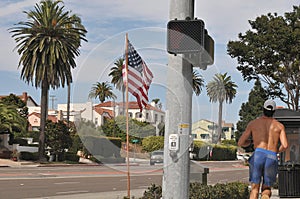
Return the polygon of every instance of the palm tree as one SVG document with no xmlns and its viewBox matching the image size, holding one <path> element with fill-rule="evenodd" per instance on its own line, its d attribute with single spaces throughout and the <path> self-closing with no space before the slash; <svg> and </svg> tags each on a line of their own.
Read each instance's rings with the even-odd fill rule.
<svg viewBox="0 0 300 199">
<path fill-rule="evenodd" d="M 111 68 L 111 73 L 110 71 L 109 76 L 112 76 L 112 78 L 111 82 L 116 88 L 122 92 L 122 95 L 123 105 L 125 104 L 125 84 L 124 86 L 122 71 L 124 59 L 122 58 L 118 58 L 120 59 L 116 60 L 114 64 L 115 66 Z M 125 112 L 125 107 L 123 106 L 123 109 L 122 114 L 126 113 Z"/>
<path fill-rule="evenodd" d="M 204 85 L 204 81 L 201 75 L 195 70 L 193 70 L 193 91 L 195 92 L 196 96 L 199 96 L 201 94 L 202 88 Z"/>
<path fill-rule="evenodd" d="M 0 103 L 0 134 L 1 132 L 12 133 L 16 130 L 22 132 L 26 132 L 27 122 L 26 118 L 21 115 L 20 114 L 18 111 L 16 106 L 12 105 L 7 105 L 3 103 Z"/>
<path fill-rule="evenodd" d="M 237 91 L 236 92 L 237 85 L 232 81 L 230 76 L 227 76 L 227 72 L 223 74 L 216 74 L 213 79 L 213 80 L 208 83 L 206 87 L 207 93 L 210 99 L 210 102 L 219 102 L 218 126 L 218 142 L 219 144 L 221 140 L 222 128 L 222 116 L 223 102 L 225 101 L 229 103 L 232 103 L 232 101 L 235 96 Z"/>
<path fill-rule="evenodd" d="M 112 91 L 112 87 L 107 83 L 109 82 L 101 82 L 103 83 L 97 82 L 92 88 L 89 93 L 89 98 L 99 98 L 100 102 L 103 103 L 107 97 L 108 98 L 115 99 L 116 97 L 114 93 Z"/>
<path fill-rule="evenodd" d="M 41 162 L 45 160 L 44 152 L 45 150 L 45 128 L 48 109 L 48 94 L 50 87 L 54 89 L 59 88 L 60 86 L 64 87 L 65 84 L 69 85 L 72 81 L 71 69 L 76 67 L 75 57 L 79 55 L 80 40 L 88 41 L 85 38 L 86 31 L 84 27 L 80 28 L 73 25 L 79 23 L 78 19 L 69 16 L 70 12 L 68 11 L 64 11 L 64 6 L 59 4 L 63 2 L 59 1 L 44 0 L 34 6 L 34 10 L 24 12 L 28 18 L 26 22 L 19 22 L 15 27 L 10 29 L 10 31 L 17 44 L 16 48 L 21 57 L 19 61 L 19 67 L 22 66 L 21 73 L 21 77 L 27 84 L 32 83 L 36 88 L 41 87 L 41 118 L 39 144 L 39 158 Z"/>
</svg>

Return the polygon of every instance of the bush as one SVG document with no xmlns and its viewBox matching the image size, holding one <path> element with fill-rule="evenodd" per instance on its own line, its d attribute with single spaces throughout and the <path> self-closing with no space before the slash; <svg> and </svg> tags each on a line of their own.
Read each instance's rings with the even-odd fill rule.
<svg viewBox="0 0 300 199">
<path fill-rule="evenodd" d="M 66 161 L 79 162 L 79 158 L 80 158 L 76 153 L 70 152 L 65 152 L 64 155 L 65 162 Z"/>
<path fill-rule="evenodd" d="M 193 153 L 197 155 L 195 159 L 200 160 L 207 160 L 209 155 L 210 149 L 212 149 L 213 146 L 206 143 L 207 142 L 199 141 L 194 141 L 194 146 L 192 154 Z M 208 148 L 209 146 L 209 150 Z"/>
<path fill-rule="evenodd" d="M 142 198 L 140 199 L 160 199 L 162 196 L 162 187 L 160 186 L 156 186 L 155 184 L 151 184 L 150 188 L 149 186 L 148 188 L 144 193 Z"/>
<path fill-rule="evenodd" d="M 226 145 L 232 145 L 237 146 L 237 144 L 236 140 L 223 140 L 222 139 L 221 144 Z"/>
<path fill-rule="evenodd" d="M 213 146 L 212 157 L 210 157 L 211 160 L 218 161 L 231 160 L 235 160 L 236 158 L 237 147 L 236 146 L 228 145 L 215 145 Z"/>
<path fill-rule="evenodd" d="M 38 152 L 33 153 L 24 151 L 20 152 L 20 157 L 18 157 L 22 160 L 31 161 L 37 161 L 39 159 L 39 155 Z"/>
<path fill-rule="evenodd" d="M 217 184 L 213 186 L 211 185 L 205 185 L 201 183 L 196 182 L 194 183 L 190 183 L 189 194 L 189 198 L 192 199 L 244 199 L 248 199 L 250 195 L 249 188 L 248 190 L 248 186 L 246 183 L 236 182 L 229 183 L 225 184 Z M 153 184 L 148 189 L 148 190 L 144 192 L 142 199 L 158 199 L 162 197 L 162 190 L 161 186 L 157 186 Z"/>
<path fill-rule="evenodd" d="M 27 146 L 28 145 L 28 141 L 26 139 L 18 138 L 14 138 L 13 142 L 11 143 L 15 144 L 19 144 L 21 146 Z"/>
<path fill-rule="evenodd" d="M 151 136 L 144 138 L 142 142 L 142 146 L 143 150 L 147 151 L 145 152 L 150 152 L 161 149 L 164 147 L 164 137 L 162 136 Z"/>
</svg>

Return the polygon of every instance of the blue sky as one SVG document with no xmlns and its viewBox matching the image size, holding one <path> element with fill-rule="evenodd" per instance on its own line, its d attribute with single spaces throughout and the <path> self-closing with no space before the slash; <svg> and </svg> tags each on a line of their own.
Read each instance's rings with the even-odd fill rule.
<svg viewBox="0 0 300 199">
<path fill-rule="evenodd" d="M 154 74 L 154 79 L 149 91 L 149 99 L 160 98 L 165 108 L 166 74 L 167 70 L 166 33 L 166 25 L 169 20 L 169 1 L 165 0 L 90 0 L 86 1 L 78 0 L 64 0 L 65 8 L 80 16 L 83 24 L 88 31 L 87 37 L 88 41 L 81 46 L 81 55 L 77 59 L 77 67 L 73 72 L 74 83 L 72 87 L 72 102 L 81 103 L 88 101 L 88 93 L 95 82 L 110 81 L 108 74 L 115 60 L 123 54 L 124 50 L 125 32 L 129 34 L 130 41 L 139 52 Z M 238 86 L 237 95 L 231 104 L 224 104 L 223 118 L 227 122 L 236 123 L 239 119 L 238 113 L 242 103 L 247 101 L 248 95 L 253 83 L 244 82 L 240 73 L 236 69 L 237 63 L 226 54 L 226 46 L 229 40 L 236 40 L 239 32 L 243 33 L 250 28 L 248 21 L 264 14 L 277 12 L 280 16 L 285 12 L 291 12 L 293 5 L 299 5 L 299 0 L 291 0 L 287 1 L 277 0 L 268 1 L 264 0 L 254 0 L 250 1 L 230 0 L 225 1 L 215 0 L 206 1 L 202 0 L 195 0 L 195 17 L 204 20 L 206 28 L 215 41 L 215 63 L 204 71 L 198 70 L 207 84 L 215 74 L 227 72 Z M 26 20 L 26 15 L 21 12 L 31 10 L 39 0 L 0 0 L 0 40 L 2 48 L 0 50 L 0 95 L 6 95 L 12 93 L 19 95 L 26 91 L 31 96 L 39 103 L 40 99 L 40 90 L 30 85 L 25 84 L 20 78 L 20 71 L 17 67 L 19 58 L 17 52 L 13 50 L 16 45 L 7 29 L 11 27 L 18 22 Z M 217 121 L 218 104 L 210 104 L 204 87 L 202 93 L 199 97 L 193 96 L 193 121 L 204 119 Z M 55 95 L 55 103 L 66 103 L 67 95 L 66 87 L 50 91 L 49 95 Z M 115 91 L 117 95 L 121 96 L 120 91 Z M 48 106 L 51 108 L 51 101 Z M 282 105 L 279 101 L 278 105 Z"/>
</svg>

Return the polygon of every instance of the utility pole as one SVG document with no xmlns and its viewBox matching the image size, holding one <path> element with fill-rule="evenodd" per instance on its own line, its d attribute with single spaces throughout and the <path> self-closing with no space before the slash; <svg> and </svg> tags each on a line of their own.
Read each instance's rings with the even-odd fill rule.
<svg viewBox="0 0 300 199">
<path fill-rule="evenodd" d="M 54 101 L 56 100 L 55 95 L 50 95 L 50 98 L 52 106 L 53 107 L 51 107 L 53 111 L 54 109 Z"/>
<path fill-rule="evenodd" d="M 164 145 L 164 154 L 163 191 L 163 199 L 185 199 L 189 198 L 189 178 L 190 168 L 189 149 L 190 145 L 192 102 L 192 65 L 185 59 L 183 59 L 185 55 L 168 55 L 167 89 L 166 110 L 166 127 Z M 179 20 L 194 19 L 194 0 L 170 0 L 170 4 L 169 19 L 172 20 L 177 19 Z"/>
</svg>

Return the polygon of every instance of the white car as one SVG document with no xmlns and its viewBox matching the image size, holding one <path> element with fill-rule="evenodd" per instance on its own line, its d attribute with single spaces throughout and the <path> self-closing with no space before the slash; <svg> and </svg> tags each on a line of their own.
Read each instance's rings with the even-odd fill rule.
<svg viewBox="0 0 300 199">
<path fill-rule="evenodd" d="M 240 160 L 246 161 L 247 160 L 250 158 L 250 154 L 237 154 L 237 159 Z"/>
</svg>

